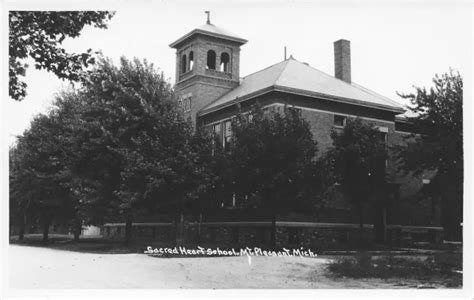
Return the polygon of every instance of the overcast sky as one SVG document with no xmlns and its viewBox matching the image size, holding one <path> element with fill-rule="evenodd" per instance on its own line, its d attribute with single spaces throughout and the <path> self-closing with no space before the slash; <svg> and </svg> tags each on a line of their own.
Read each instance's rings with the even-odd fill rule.
<svg viewBox="0 0 474 300">
<path fill-rule="evenodd" d="M 328 2 L 277 1 L 269 2 L 243 1 L 237 2 L 171 1 L 123 1 L 114 3 L 109 1 L 107 6 L 117 11 L 107 29 L 86 28 L 78 39 L 65 39 L 63 44 L 66 49 L 73 52 L 84 51 L 89 48 L 101 51 L 116 62 L 122 55 L 128 58 L 137 57 L 155 63 L 174 84 L 175 66 L 175 50 L 169 48 L 169 44 L 206 21 L 205 10 L 211 10 L 211 22 L 248 40 L 241 50 L 241 77 L 282 61 L 285 44 L 289 55 L 329 74 L 334 75 L 333 42 L 341 38 L 351 40 L 352 76 L 353 81 L 401 103 L 406 104 L 395 92 L 412 92 L 412 86 L 429 86 L 434 74 L 447 72 L 451 66 L 465 76 L 471 67 L 472 40 L 471 21 L 472 10 L 468 2 L 447 3 L 401 2 L 378 4 L 361 1 L 332 4 Z M 11 144 L 15 140 L 14 135 L 21 134 L 35 114 L 46 111 L 56 92 L 67 84 L 49 73 L 29 68 L 27 72 L 28 96 L 21 102 L 3 101 L 3 117 L 7 132 L 7 143 Z M 58 5 L 42 6 L 43 9 L 76 9 L 80 6 Z M 41 8 L 26 2 L 20 6 L 11 4 L 6 7 L 24 9 Z"/>
</svg>

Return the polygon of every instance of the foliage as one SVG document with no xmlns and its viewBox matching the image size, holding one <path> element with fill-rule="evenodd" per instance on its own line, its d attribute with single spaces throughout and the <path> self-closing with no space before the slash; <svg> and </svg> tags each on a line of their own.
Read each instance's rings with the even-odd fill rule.
<svg viewBox="0 0 474 300">
<path fill-rule="evenodd" d="M 80 79 L 82 68 L 94 63 L 94 59 L 91 48 L 84 53 L 76 54 L 68 53 L 60 46 L 66 37 L 77 38 L 85 25 L 91 25 L 98 28 L 107 28 L 106 22 L 111 19 L 114 13 L 105 11 L 63 11 L 59 12 L 49 11 L 9 11 L 9 95 L 16 100 L 22 100 L 26 95 L 27 84 L 20 78 L 26 74 L 27 66 L 26 60 L 29 56 L 34 60 L 36 69 L 45 69 L 55 74 L 58 78 L 76 81 Z"/>
<path fill-rule="evenodd" d="M 55 108 L 46 115 L 39 117 L 37 122 L 40 126 L 33 124 L 30 130 L 26 131 L 12 153 L 23 150 L 23 140 L 32 141 L 24 151 L 26 156 L 19 158 L 17 162 L 43 166 L 45 170 L 37 168 L 29 175 L 39 183 L 29 187 L 31 192 L 55 187 L 55 182 L 66 191 L 66 195 L 56 193 L 53 198 L 62 200 L 61 207 L 71 207 L 74 218 L 80 218 L 86 224 L 102 223 L 105 217 L 117 215 L 121 210 L 131 217 L 132 210 L 143 209 L 152 214 L 158 207 L 167 205 L 177 209 L 183 209 L 186 203 L 194 200 L 207 188 L 206 179 L 210 176 L 205 165 L 212 153 L 208 135 L 200 131 L 194 132 L 192 127 L 179 113 L 172 88 L 153 65 L 136 59 L 132 61 L 122 58 L 119 66 L 114 66 L 109 59 L 100 59 L 96 67 L 85 74 L 80 88 L 59 93 L 55 102 Z M 25 191 L 12 185 L 12 190 L 19 195 L 25 195 Z"/>
<path fill-rule="evenodd" d="M 200 181 L 202 168 L 197 165 L 206 159 L 200 156 L 206 149 L 202 136 L 193 134 L 193 128 L 179 113 L 171 86 L 165 81 L 163 74 L 159 74 L 152 65 L 138 60 L 130 61 L 122 58 L 120 67 L 115 67 L 109 60 L 102 60 L 94 71 L 90 72 L 79 95 L 81 103 L 75 136 L 78 140 L 73 144 L 81 146 L 72 153 L 78 153 L 77 175 L 102 188 L 89 188 L 93 192 L 106 191 L 110 200 L 117 208 L 146 207 L 151 213 L 160 205 L 181 202 L 196 198 L 197 191 L 201 188 Z"/>
<path fill-rule="evenodd" d="M 232 136 L 230 144 L 227 150 L 231 173 L 226 176 L 229 180 L 227 185 L 235 194 L 241 206 L 246 207 L 265 207 L 277 212 L 289 208 L 302 211 L 309 208 L 313 205 L 311 197 L 313 191 L 319 187 L 319 180 L 314 161 L 317 147 L 308 125 L 300 115 L 299 110 L 284 106 L 283 112 L 273 111 L 265 111 L 256 105 L 248 115 L 241 114 L 232 121 Z"/>
<path fill-rule="evenodd" d="M 64 158 L 62 150 L 58 145 L 60 145 L 61 129 L 58 125 L 60 121 L 56 116 L 39 115 L 32 121 L 30 129 L 25 131 L 23 135 L 19 138 L 16 145 L 10 149 L 10 204 L 18 210 L 12 210 L 11 213 L 16 213 L 16 217 L 20 219 L 20 224 L 24 230 L 26 216 L 39 218 L 46 227 L 55 216 L 70 216 L 74 210 L 70 203 L 70 195 L 66 185 L 68 177 L 64 176 L 62 162 Z"/>
<path fill-rule="evenodd" d="M 431 180 L 435 183 L 433 196 L 440 195 L 442 201 L 443 223 L 448 232 L 449 238 L 454 238 L 453 234 L 457 231 L 457 238 L 460 238 L 459 224 L 462 220 L 463 172 L 463 117 L 462 113 L 463 83 L 460 73 L 451 71 L 440 76 L 436 75 L 433 79 L 434 86 L 429 89 L 416 87 L 414 93 L 399 95 L 404 98 L 409 99 L 412 105 L 411 109 L 417 116 L 408 119 L 413 123 L 414 131 L 418 133 L 408 137 L 406 145 L 398 148 L 398 156 L 401 162 L 402 169 L 406 171 L 412 171 L 419 176 L 424 170 L 437 170 L 437 175 Z"/>
<path fill-rule="evenodd" d="M 327 156 L 329 160 L 333 162 L 332 171 L 335 181 L 341 185 L 344 192 L 348 198 L 358 204 L 368 201 L 376 186 L 383 184 L 385 177 L 385 161 L 387 157 L 386 146 L 382 134 L 375 125 L 369 122 L 365 122 L 358 118 L 353 119 L 348 119 L 345 127 L 339 132 L 338 129 L 333 130 L 331 136 L 333 140 L 333 148 L 329 150 Z"/>
<path fill-rule="evenodd" d="M 462 78 L 459 73 L 455 73 L 451 69 L 450 73 L 444 74 L 440 76 L 436 75 L 433 80 L 434 86 L 429 89 L 423 88 L 415 87 L 415 92 L 408 94 L 400 94 L 401 97 L 409 99 L 412 105 L 410 109 L 418 116 L 409 118 L 418 134 L 411 137 L 416 139 L 416 143 L 409 143 L 407 148 L 401 157 L 404 163 L 403 168 L 414 171 L 418 174 L 427 169 L 436 170 L 443 172 L 451 172 L 462 177 L 463 167 L 463 123 L 462 108 L 463 86 Z"/>
<path fill-rule="evenodd" d="M 387 158 L 387 152 L 384 136 L 373 123 L 363 121 L 359 118 L 348 118 L 345 127 L 341 130 L 335 128 L 331 134 L 333 141 L 333 146 L 325 155 L 327 175 L 328 179 L 333 181 L 335 185 L 340 185 L 345 198 L 352 202 L 358 211 L 359 217 L 359 240 L 361 248 L 366 245 L 363 242 L 364 206 L 372 200 L 375 204 L 381 204 L 374 201 L 379 193 L 381 194 L 385 187 L 385 162 Z M 327 182 L 325 185 L 330 186 Z"/>
</svg>

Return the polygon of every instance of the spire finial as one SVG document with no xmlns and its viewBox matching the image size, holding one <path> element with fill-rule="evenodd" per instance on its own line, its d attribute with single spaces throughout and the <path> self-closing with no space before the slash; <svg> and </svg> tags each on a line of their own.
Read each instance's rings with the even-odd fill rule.
<svg viewBox="0 0 474 300">
<path fill-rule="evenodd" d="M 205 11 L 205 12 L 207 15 L 207 24 L 211 24 L 210 19 L 210 11 Z"/>
</svg>

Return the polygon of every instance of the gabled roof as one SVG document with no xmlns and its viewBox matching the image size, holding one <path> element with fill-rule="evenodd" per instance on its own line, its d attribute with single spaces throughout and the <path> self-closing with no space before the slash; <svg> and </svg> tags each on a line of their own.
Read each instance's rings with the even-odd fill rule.
<svg viewBox="0 0 474 300">
<path fill-rule="evenodd" d="M 348 83 L 318 70 L 306 64 L 291 58 L 247 76 L 243 78 L 238 86 L 202 109 L 198 114 L 203 115 L 238 102 L 240 102 L 271 91 L 279 91 L 346 103 L 386 110 L 402 114 L 405 110 L 402 105 L 386 97 L 380 95 L 374 92 L 354 83 Z"/>
<path fill-rule="evenodd" d="M 248 41 L 226 30 L 209 23 L 207 23 L 195 29 L 188 33 L 169 45 L 170 47 L 175 48 L 179 44 L 190 37 L 196 34 L 200 34 L 220 38 L 236 42 L 242 44 L 248 43 L 246 42 Z"/>
</svg>

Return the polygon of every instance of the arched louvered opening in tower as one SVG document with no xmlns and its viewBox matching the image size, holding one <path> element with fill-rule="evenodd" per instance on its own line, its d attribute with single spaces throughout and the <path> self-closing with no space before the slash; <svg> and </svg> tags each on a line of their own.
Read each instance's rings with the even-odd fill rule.
<svg viewBox="0 0 474 300">
<path fill-rule="evenodd" d="M 215 70 L 216 68 L 216 55 L 215 51 L 211 50 L 210 49 L 207 53 L 207 64 L 206 68 L 211 70 Z"/>
<path fill-rule="evenodd" d="M 188 62 L 189 66 L 188 70 L 193 70 L 194 62 L 194 54 L 192 50 L 189 54 Z"/>
<path fill-rule="evenodd" d="M 181 61 L 181 73 L 185 73 L 187 70 L 187 60 L 186 55 L 183 55 Z"/>
<path fill-rule="evenodd" d="M 220 71 L 223 72 L 230 72 L 230 57 L 228 53 L 224 52 L 221 55 L 221 60 Z"/>
</svg>

